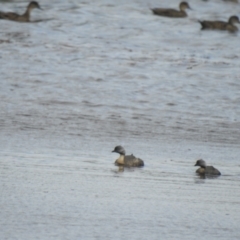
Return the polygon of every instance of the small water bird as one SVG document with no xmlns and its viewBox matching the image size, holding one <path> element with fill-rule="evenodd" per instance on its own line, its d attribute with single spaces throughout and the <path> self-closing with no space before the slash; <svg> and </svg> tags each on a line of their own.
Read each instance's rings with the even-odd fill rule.
<svg viewBox="0 0 240 240">
<path fill-rule="evenodd" d="M 132 155 L 124 155 L 126 154 L 125 149 L 121 146 L 116 146 L 112 152 L 115 152 L 120 154 L 119 158 L 115 161 L 115 165 L 119 166 L 132 167 L 140 167 L 144 166 L 144 161 L 139 158 L 135 157 L 132 153 Z"/>
<path fill-rule="evenodd" d="M 200 25 L 201 23 L 202 28 L 201 28 L 202 30 L 206 29 L 215 30 L 226 30 L 230 32 L 234 32 L 238 31 L 238 28 L 233 24 L 238 23 L 240 23 L 238 16 L 231 16 L 228 21 L 229 22 L 219 21 L 199 21 Z"/>
<path fill-rule="evenodd" d="M 24 14 L 20 15 L 16 13 L 12 12 L 0 12 L 0 19 L 4 19 L 9 20 L 21 22 L 29 22 L 30 20 L 30 13 L 32 10 L 32 9 L 36 8 L 41 9 L 39 4 L 37 3 L 39 2 L 33 1 L 29 3 L 26 10 Z"/>
<path fill-rule="evenodd" d="M 205 161 L 201 159 L 197 160 L 195 165 L 193 166 L 199 166 L 201 167 L 197 169 L 196 172 L 197 173 L 203 175 L 221 175 L 220 171 L 212 166 L 207 166 Z"/>
<path fill-rule="evenodd" d="M 178 10 L 166 8 L 155 8 L 151 9 L 153 13 L 153 14 L 166 17 L 179 18 L 187 17 L 187 13 L 186 13 L 185 9 L 191 9 L 188 3 L 186 2 L 181 2 L 179 5 L 180 11 Z"/>
</svg>

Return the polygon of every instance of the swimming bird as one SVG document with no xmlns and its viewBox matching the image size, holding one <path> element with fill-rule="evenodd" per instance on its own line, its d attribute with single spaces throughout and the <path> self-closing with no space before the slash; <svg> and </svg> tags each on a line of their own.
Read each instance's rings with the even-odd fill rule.
<svg viewBox="0 0 240 240">
<path fill-rule="evenodd" d="M 238 16 L 231 16 L 228 21 L 229 22 L 219 21 L 199 21 L 200 25 L 201 23 L 202 28 L 201 28 L 202 30 L 206 29 L 217 30 L 226 30 L 230 32 L 234 32 L 238 31 L 238 28 L 233 24 L 238 23 L 240 23 Z"/>
<path fill-rule="evenodd" d="M 115 161 L 115 165 L 119 166 L 132 167 L 140 167 L 144 166 L 144 161 L 139 158 L 135 157 L 132 153 L 132 155 L 125 155 L 125 149 L 121 146 L 116 146 L 114 150 L 111 152 L 115 152 L 120 154 L 119 158 Z"/>
<path fill-rule="evenodd" d="M 196 172 L 197 173 L 203 175 L 221 175 L 220 171 L 212 166 L 207 166 L 205 161 L 201 159 L 197 160 L 195 165 L 193 166 L 199 166 L 201 167 L 197 169 Z"/>
<path fill-rule="evenodd" d="M 0 19 L 4 19 L 9 20 L 21 22 L 29 22 L 30 20 L 30 13 L 32 10 L 32 9 L 36 8 L 41 9 L 39 4 L 37 3 L 39 2 L 33 1 L 29 3 L 26 10 L 24 14 L 20 15 L 16 13 L 12 12 L 0 12 Z"/>
<path fill-rule="evenodd" d="M 155 8 L 151 9 L 154 14 L 157 15 L 167 17 L 180 18 L 187 17 L 187 13 L 186 13 L 185 9 L 191 9 L 188 3 L 186 2 L 181 2 L 179 5 L 180 11 L 174 9 L 162 8 Z"/>
</svg>

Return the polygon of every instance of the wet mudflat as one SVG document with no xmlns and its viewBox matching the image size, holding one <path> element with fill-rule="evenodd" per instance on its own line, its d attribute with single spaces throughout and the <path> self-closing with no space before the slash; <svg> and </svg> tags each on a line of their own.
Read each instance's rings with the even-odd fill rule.
<svg viewBox="0 0 240 240">
<path fill-rule="evenodd" d="M 187 19 L 176 20 L 153 16 L 148 8 L 161 5 L 156 1 L 105 1 L 41 1 L 42 12 L 34 10 L 32 14 L 33 23 L 23 24 L 1 20 L 0 47 L 1 80 L 0 97 L 0 192 L 0 239 L 7 239 L 225 239 L 240 239 L 240 191 L 238 191 L 240 178 L 239 150 L 240 140 L 240 70 L 239 35 L 222 32 L 201 32 L 197 19 L 210 19 L 215 18 L 226 20 L 240 8 L 238 4 L 215 1 L 201 1 L 189 2 L 193 10 Z M 121 173 L 113 164 L 118 155 L 111 153 L 115 145 L 123 145 L 127 152 L 143 159 L 146 167 L 138 169 L 125 169 Z M 201 157 L 222 172 L 222 177 L 202 179 L 195 174 L 195 161 Z M 23 12 L 27 4 L 20 2 L 0 3 L 1 10 L 14 10 Z M 172 1 L 170 7 L 178 6 L 178 1 Z M 169 1 L 161 1 L 162 6 L 169 6 Z"/>
</svg>

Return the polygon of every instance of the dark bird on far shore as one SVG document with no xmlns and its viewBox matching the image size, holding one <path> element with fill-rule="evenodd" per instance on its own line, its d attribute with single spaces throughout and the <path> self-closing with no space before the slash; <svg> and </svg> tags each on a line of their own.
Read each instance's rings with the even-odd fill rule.
<svg viewBox="0 0 240 240">
<path fill-rule="evenodd" d="M 187 13 L 186 13 L 185 9 L 191 9 L 188 3 L 186 2 L 181 2 L 179 5 L 180 12 L 179 10 L 177 10 L 169 8 L 155 8 L 151 9 L 154 14 L 157 15 L 165 17 L 180 18 L 187 17 Z"/>
<path fill-rule="evenodd" d="M 238 23 L 240 23 L 238 16 L 231 16 L 228 21 L 229 22 L 219 21 L 209 21 L 203 20 L 205 21 L 199 21 L 202 27 L 201 29 L 203 30 L 207 29 L 212 30 L 226 30 L 230 32 L 234 32 L 238 31 L 238 28 L 233 24 Z"/>
<path fill-rule="evenodd" d="M 24 14 L 20 15 L 16 13 L 12 12 L 0 12 L 0 19 L 10 20 L 14 21 L 23 22 L 29 22 L 30 20 L 30 15 L 31 11 L 35 8 L 41 9 L 40 6 L 37 1 L 33 1 L 29 3 L 26 10 Z"/>
</svg>

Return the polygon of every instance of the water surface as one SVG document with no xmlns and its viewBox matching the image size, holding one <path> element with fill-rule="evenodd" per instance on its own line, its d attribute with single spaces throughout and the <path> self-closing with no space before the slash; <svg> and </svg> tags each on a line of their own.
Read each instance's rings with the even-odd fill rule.
<svg viewBox="0 0 240 240">
<path fill-rule="evenodd" d="M 1 210 L 0 239 L 197 239 L 240 239 L 239 220 L 240 193 L 238 189 L 240 177 L 239 160 L 240 150 L 240 88 L 239 33 L 200 31 L 199 19 L 214 19 L 227 20 L 229 16 L 239 12 L 239 4 L 216 1 L 199 1 L 189 2 L 194 11 L 190 11 L 187 19 L 169 19 L 151 15 L 150 7 L 178 7 L 178 1 L 111 1 L 44 1 L 39 2 L 44 11 L 33 10 L 31 18 L 33 23 L 19 23 L 1 20 L 0 47 L 1 80 L 0 99 L 0 147 Z M 141 157 L 145 162 L 145 168 L 127 169 L 122 173 L 112 164 L 118 155 L 110 153 L 119 144 L 123 145 L 128 153 Z M 222 172 L 222 177 L 202 179 L 195 174 L 195 160 L 202 158 Z M 1 2 L 0 10 L 24 12 L 26 2 Z"/>
</svg>

